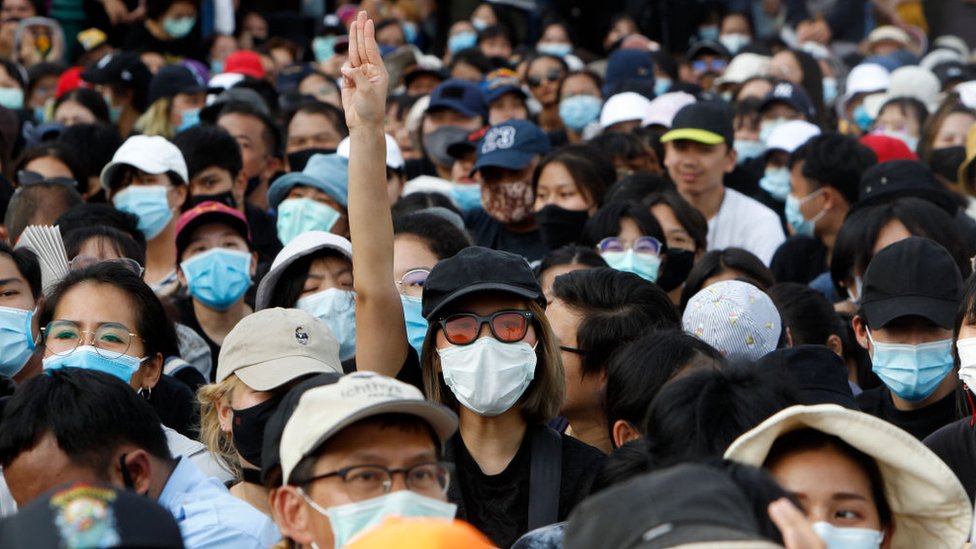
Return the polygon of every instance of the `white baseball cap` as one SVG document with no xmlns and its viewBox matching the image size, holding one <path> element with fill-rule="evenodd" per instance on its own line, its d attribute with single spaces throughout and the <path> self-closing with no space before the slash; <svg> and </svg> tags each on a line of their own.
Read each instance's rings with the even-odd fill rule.
<svg viewBox="0 0 976 549">
<path fill-rule="evenodd" d="M 820 128 L 812 123 L 802 120 L 791 120 L 776 127 L 770 134 L 767 144 L 767 150 L 782 150 L 788 153 L 792 153 L 802 145 L 812 138 L 821 134 Z"/>
<path fill-rule="evenodd" d="M 730 360 L 740 359 L 757 360 L 776 349 L 781 334 L 782 324 L 781 316 L 769 296 L 754 285 L 737 280 L 727 280 L 715 283 L 701 290 L 690 299 L 683 314 L 682 321 L 683 329 L 709 344 Z"/>
<path fill-rule="evenodd" d="M 614 95 L 608 98 L 603 105 L 599 121 L 600 127 L 605 129 L 617 123 L 636 120 L 639 121 L 643 119 L 651 101 L 642 95 L 635 92 L 623 92 Z"/>
<path fill-rule="evenodd" d="M 405 164 L 401 151 L 395 139 L 390 134 L 384 134 L 386 141 L 386 167 L 396 170 L 402 170 Z M 349 158 L 350 142 L 350 137 L 345 137 L 338 145 L 335 153 L 347 159 Z"/>
<path fill-rule="evenodd" d="M 352 248 L 349 240 L 339 235 L 322 231 L 307 231 L 297 236 L 285 246 L 276 256 L 268 272 L 262 279 L 256 292 L 255 301 L 255 310 L 267 309 L 275 289 L 284 271 L 297 260 L 322 250 L 334 250 L 352 262 Z"/>
<path fill-rule="evenodd" d="M 968 538 L 973 507 L 965 490 L 951 469 L 935 454 L 912 435 L 888 422 L 865 413 L 848 409 L 835 404 L 821 404 L 810 406 L 794 406 L 778 412 L 734 441 L 725 453 L 725 459 L 757 466 L 763 465 L 774 442 L 784 434 L 807 427 L 837 437 L 875 460 L 879 469 L 895 526 L 891 541 L 893 549 L 923 548 L 961 548 Z"/>
<path fill-rule="evenodd" d="M 886 93 L 867 97 L 864 102 L 865 109 L 872 118 L 876 119 L 883 105 L 892 99 L 902 97 L 915 98 L 924 104 L 930 113 L 934 112 L 938 107 L 941 88 L 941 83 L 937 76 L 930 70 L 919 66 L 909 65 L 897 69 L 890 74 L 890 82 Z"/>
<path fill-rule="evenodd" d="M 251 389 L 258 391 L 270 391 L 304 375 L 330 372 L 343 374 L 339 353 L 339 344 L 329 328 L 319 319 L 304 311 L 296 309 L 273 308 L 258 311 L 242 319 L 226 336 L 220 350 L 215 381 L 220 382 L 234 374 Z"/>
<path fill-rule="evenodd" d="M 767 75 L 769 67 L 771 61 L 771 57 L 749 52 L 745 52 L 739 54 L 732 58 L 723 74 L 715 80 L 715 85 L 722 85 L 728 83 L 740 84 L 754 77 Z"/>
<path fill-rule="evenodd" d="M 412 415 L 427 421 L 443 445 L 456 432 L 458 421 L 456 414 L 443 405 L 426 400 L 417 388 L 392 378 L 371 372 L 354 372 L 339 379 L 336 383 L 310 389 L 302 395 L 297 406 L 285 426 L 281 438 L 279 450 L 284 482 L 292 483 L 291 473 L 302 459 L 312 454 L 326 441 L 335 434 L 358 421 L 377 415 L 395 413 Z"/>
<path fill-rule="evenodd" d="M 676 113 L 686 106 L 696 102 L 695 96 L 681 91 L 665 93 L 652 100 L 646 110 L 645 115 L 642 121 L 642 126 L 659 125 L 670 128 Z"/>
<path fill-rule="evenodd" d="M 844 98 L 845 102 L 856 94 L 867 93 L 882 92 L 887 90 L 890 84 L 890 75 L 889 71 L 879 64 L 873 63 L 863 63 L 854 67 L 847 75 Z"/>
<path fill-rule="evenodd" d="M 111 161 L 103 168 L 100 177 L 102 187 L 108 192 L 117 171 L 122 167 L 131 166 L 149 174 L 162 174 L 170 172 L 176 173 L 180 179 L 177 184 L 188 183 L 188 170 L 183 155 L 177 146 L 161 136 L 153 136 L 137 135 L 129 138 L 117 149 Z"/>
</svg>

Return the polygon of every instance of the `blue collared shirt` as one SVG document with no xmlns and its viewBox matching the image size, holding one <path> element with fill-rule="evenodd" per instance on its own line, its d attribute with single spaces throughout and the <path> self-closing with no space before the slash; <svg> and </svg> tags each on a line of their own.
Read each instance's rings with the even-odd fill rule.
<svg viewBox="0 0 976 549">
<path fill-rule="evenodd" d="M 189 460 L 179 459 L 157 502 L 172 514 L 179 525 L 186 549 L 223 548 L 246 549 L 265 549 L 278 542 L 282 537 L 270 518 L 244 501 L 233 496 L 218 480 L 206 476 Z"/>
</svg>

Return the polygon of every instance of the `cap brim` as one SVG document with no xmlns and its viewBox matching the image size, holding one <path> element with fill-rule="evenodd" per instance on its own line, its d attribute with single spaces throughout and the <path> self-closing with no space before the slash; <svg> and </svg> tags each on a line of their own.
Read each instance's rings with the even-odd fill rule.
<svg viewBox="0 0 976 549">
<path fill-rule="evenodd" d="M 428 421 L 443 445 L 457 431 L 458 425 L 457 416 L 444 406 L 427 400 L 398 400 L 378 404 L 361 409 L 344 418 L 319 435 L 303 457 L 314 454 L 317 449 L 330 438 L 343 429 L 361 420 L 378 415 L 394 413 L 412 415 Z M 290 483 L 293 479 L 287 478 L 285 483 Z M 294 468 L 289 474 L 294 473 Z"/>
<path fill-rule="evenodd" d="M 176 245 L 178 253 L 178 260 L 185 248 L 189 244 L 188 240 L 193 230 L 202 225 L 208 223 L 223 223 L 233 228 L 246 240 L 250 243 L 251 237 L 246 221 L 225 212 L 217 211 L 213 211 L 198 215 L 181 228 L 176 236 Z"/>
<path fill-rule="evenodd" d="M 102 188 L 107 192 L 111 190 L 110 188 L 111 182 L 117 170 L 126 166 L 133 167 L 143 172 L 156 175 L 166 173 L 170 170 L 164 164 L 155 162 L 148 158 L 142 158 L 136 161 L 129 161 L 131 160 L 111 162 L 104 167 L 100 175 L 100 180 Z"/>
<path fill-rule="evenodd" d="M 541 294 L 528 289 L 502 282 L 483 282 L 465 286 L 457 289 L 443 298 L 437 306 L 428 312 L 425 316 L 428 320 L 436 319 L 438 313 L 453 302 L 470 294 L 485 291 L 496 291 L 508 293 L 532 300 L 540 300 Z"/>
<path fill-rule="evenodd" d="M 333 250 L 343 257 L 347 257 L 351 263 L 352 258 L 348 251 L 334 245 L 324 244 L 323 245 L 310 248 L 289 258 L 279 265 L 272 268 L 261 280 L 258 286 L 255 297 L 255 311 L 269 308 L 272 295 L 282 275 L 286 269 L 296 261 L 311 254 L 324 250 Z"/>
<path fill-rule="evenodd" d="M 304 185 L 313 187 L 326 193 L 339 204 L 345 208 L 347 205 L 347 197 L 343 196 L 339 189 L 332 185 L 328 182 L 308 175 L 303 172 L 293 172 L 284 175 L 275 180 L 271 185 L 268 191 L 268 201 L 271 208 L 276 209 L 285 199 L 290 189 L 296 185 Z"/>
<path fill-rule="evenodd" d="M 482 113 L 471 109 L 459 102 L 449 101 L 438 101 L 440 102 L 428 104 L 427 113 L 436 112 L 439 110 L 452 110 L 460 113 L 468 117 L 482 116 Z"/>
<path fill-rule="evenodd" d="M 718 134 L 703 129 L 693 128 L 683 128 L 672 130 L 664 134 L 660 140 L 663 143 L 679 140 L 686 140 L 693 141 L 709 145 L 717 145 L 725 142 L 725 138 Z"/>
<path fill-rule="evenodd" d="M 343 374 L 341 363 L 332 364 L 304 356 L 286 356 L 237 369 L 232 372 L 245 384 L 252 389 L 258 391 L 270 391 L 298 378 L 306 375 L 324 373 L 332 373 Z"/>
<path fill-rule="evenodd" d="M 507 150 L 500 153 L 479 157 L 469 175 L 472 175 L 480 169 L 484 167 L 498 167 L 511 170 L 521 170 L 530 164 L 537 153 L 511 150 Z"/>
<path fill-rule="evenodd" d="M 952 330 L 958 302 L 923 296 L 897 296 L 884 299 L 862 303 L 862 307 L 866 316 L 869 320 L 872 329 L 882 328 L 895 319 L 907 316 L 921 316 L 946 329 Z"/>
</svg>

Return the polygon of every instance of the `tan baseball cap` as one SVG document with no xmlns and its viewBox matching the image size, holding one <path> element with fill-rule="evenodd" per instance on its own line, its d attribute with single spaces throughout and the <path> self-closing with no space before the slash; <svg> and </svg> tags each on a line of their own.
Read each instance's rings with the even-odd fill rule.
<svg viewBox="0 0 976 549">
<path fill-rule="evenodd" d="M 970 534 L 972 505 L 966 492 L 956 476 L 940 458 L 909 433 L 879 418 L 833 404 L 809 406 L 794 406 L 781 411 L 735 440 L 724 454 L 726 459 L 757 466 L 764 463 L 773 444 L 780 436 L 799 429 L 811 428 L 838 438 L 876 460 L 884 485 L 884 491 L 892 512 L 895 526 L 891 541 L 892 549 L 927 548 L 961 548 Z"/>
<path fill-rule="evenodd" d="M 343 373 L 337 340 L 326 325 L 316 317 L 297 309 L 273 308 L 258 311 L 242 319 L 225 338 L 219 354 L 216 381 L 221 382 L 233 373 L 248 386 L 257 391 L 268 391 L 304 375 L 325 372 Z"/>
<path fill-rule="evenodd" d="M 291 483 L 290 475 L 301 460 L 310 455 L 328 439 L 349 425 L 366 418 L 386 413 L 398 413 L 416 416 L 428 422 L 443 444 L 457 431 L 458 421 L 456 414 L 443 405 L 426 400 L 417 388 L 392 378 L 371 372 L 354 372 L 339 379 L 336 383 L 310 389 L 303 394 L 283 431 L 279 448 L 284 483 Z"/>
</svg>

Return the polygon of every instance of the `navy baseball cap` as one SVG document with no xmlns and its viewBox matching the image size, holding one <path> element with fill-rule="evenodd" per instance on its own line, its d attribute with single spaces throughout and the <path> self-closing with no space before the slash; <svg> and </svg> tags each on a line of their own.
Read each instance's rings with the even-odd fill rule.
<svg viewBox="0 0 976 549">
<path fill-rule="evenodd" d="M 804 116 L 812 121 L 816 116 L 816 110 L 807 92 L 801 87 L 789 82 L 779 82 L 773 89 L 764 99 L 758 112 L 762 113 L 770 106 L 776 103 L 783 103 L 789 105 L 794 108 Z"/>
<path fill-rule="evenodd" d="M 619 91 L 632 88 L 653 90 L 655 81 L 654 72 L 654 63 L 649 51 L 634 49 L 617 49 L 608 58 L 603 90 L 604 97 L 608 97 Z"/>
<path fill-rule="evenodd" d="M 524 100 L 528 98 L 528 96 L 521 86 L 520 80 L 515 72 L 508 69 L 499 69 L 488 74 L 482 83 L 482 87 L 486 102 L 490 104 L 499 99 L 506 94 L 510 93 L 514 93 L 519 96 Z"/>
<path fill-rule="evenodd" d="M 426 111 L 431 112 L 444 109 L 453 110 L 470 117 L 477 116 L 486 117 L 487 107 L 480 85 L 474 82 L 458 79 L 450 79 L 441 83 L 431 92 L 429 105 Z"/>
<path fill-rule="evenodd" d="M 152 79 L 149 84 L 148 97 L 149 102 L 153 103 L 160 98 L 171 98 L 180 93 L 195 93 L 208 91 L 207 84 L 195 72 L 183 65 L 175 64 L 162 67 Z"/>
<path fill-rule="evenodd" d="M 497 167 L 513 170 L 521 170 L 531 163 L 535 155 L 544 155 L 550 151 L 550 143 L 548 137 L 536 124 L 525 120 L 510 120 L 489 128 L 480 142 L 477 160 L 473 168 L 472 173 L 484 167 Z"/>
</svg>

